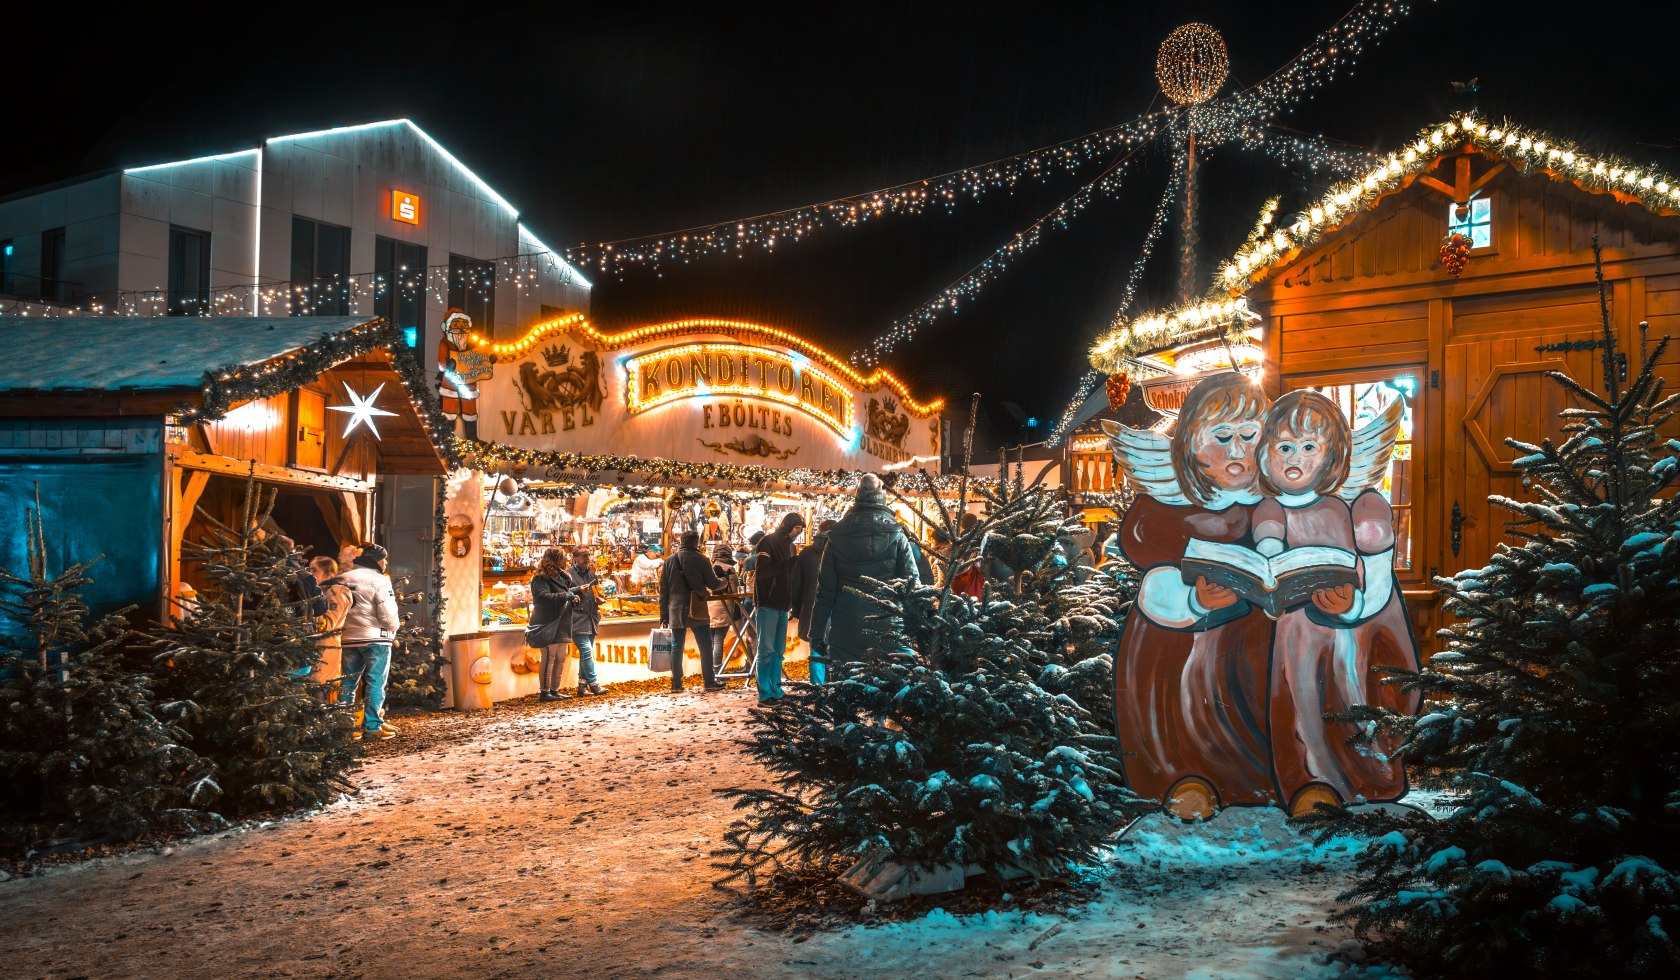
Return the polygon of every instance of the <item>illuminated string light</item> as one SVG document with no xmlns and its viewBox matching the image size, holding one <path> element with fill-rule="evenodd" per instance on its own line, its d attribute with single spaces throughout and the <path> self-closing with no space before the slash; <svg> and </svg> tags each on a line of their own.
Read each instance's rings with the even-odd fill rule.
<svg viewBox="0 0 1680 980">
<path fill-rule="evenodd" d="M 845 197 L 757 215 L 655 234 L 573 246 L 564 253 L 567 261 L 622 276 L 628 267 L 685 264 L 707 256 L 736 255 L 800 243 L 827 229 L 850 227 L 889 216 L 921 214 L 933 209 L 949 211 L 962 201 L 977 201 L 989 194 L 1101 163 L 1153 139 L 1160 128 L 1191 109 L 1201 112 L 1217 108 L 1205 121 L 1209 127 L 1225 125 L 1218 120 L 1238 119 L 1250 122 L 1271 119 L 1348 68 L 1399 19 L 1411 11 L 1406 0 L 1362 0 L 1357 6 L 1266 81 L 1227 98 L 1165 110 L 1061 142 L 952 172 Z M 1205 120 L 1198 115 L 1198 139 Z"/>
</svg>

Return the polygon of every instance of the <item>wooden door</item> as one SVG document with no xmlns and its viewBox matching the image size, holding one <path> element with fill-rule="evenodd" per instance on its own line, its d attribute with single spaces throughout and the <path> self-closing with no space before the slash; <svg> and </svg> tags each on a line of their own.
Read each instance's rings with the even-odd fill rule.
<svg viewBox="0 0 1680 980">
<path fill-rule="evenodd" d="M 1595 390 L 1601 390 L 1598 350 L 1543 352 L 1535 349 L 1545 344 L 1596 339 L 1600 332 L 1589 327 L 1572 330 L 1479 338 L 1446 344 L 1442 372 L 1446 471 L 1439 518 L 1442 539 L 1443 574 L 1484 566 L 1501 543 L 1515 545 L 1520 542 L 1506 533 L 1505 524 L 1518 515 L 1489 502 L 1489 496 L 1500 495 L 1519 500 L 1533 499 L 1512 462 L 1520 452 L 1504 443 L 1507 436 L 1534 444 L 1548 437 L 1560 443 L 1563 435 L 1560 411 L 1575 406 L 1575 398 L 1546 374 L 1557 370 Z"/>
<path fill-rule="evenodd" d="M 326 456 L 326 398 L 323 393 L 309 388 L 303 388 L 296 391 L 293 465 L 302 468 L 324 471 L 327 465 Z"/>
</svg>

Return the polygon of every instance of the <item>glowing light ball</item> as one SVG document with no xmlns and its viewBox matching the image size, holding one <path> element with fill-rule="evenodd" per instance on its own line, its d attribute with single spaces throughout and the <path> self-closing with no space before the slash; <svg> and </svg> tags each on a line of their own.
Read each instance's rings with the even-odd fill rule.
<svg viewBox="0 0 1680 980">
<path fill-rule="evenodd" d="M 1204 102 L 1213 97 L 1227 78 L 1229 67 L 1226 45 L 1218 31 L 1204 23 L 1188 23 L 1173 30 L 1163 42 L 1158 52 L 1156 72 L 1160 88 L 1167 97 L 1180 104 L 1194 104 Z"/>
</svg>

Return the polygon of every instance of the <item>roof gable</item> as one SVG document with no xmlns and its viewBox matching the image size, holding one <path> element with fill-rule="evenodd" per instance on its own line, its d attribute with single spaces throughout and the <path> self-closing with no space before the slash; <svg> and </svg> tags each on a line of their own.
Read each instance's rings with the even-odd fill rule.
<svg viewBox="0 0 1680 980">
<path fill-rule="evenodd" d="M 1502 162 L 1525 176 L 1544 176 L 1571 184 L 1587 193 L 1608 195 L 1621 203 L 1638 205 L 1660 217 L 1680 217 L 1680 181 L 1655 167 L 1638 165 L 1619 157 L 1588 153 L 1575 143 L 1511 123 L 1494 124 L 1471 113 L 1422 130 L 1416 138 L 1384 156 L 1384 161 L 1361 178 L 1338 182 L 1286 226 L 1274 224 L 1276 201 L 1269 203 L 1259 226 L 1231 259 L 1221 264 L 1206 298 L 1194 303 L 1151 311 L 1117 323 L 1099 337 L 1089 351 L 1092 366 L 1107 372 L 1142 369 L 1142 374 L 1160 373 L 1160 369 L 1137 359 L 1144 353 L 1223 335 L 1239 341 L 1253 318 L 1245 297 L 1251 288 L 1301 264 L 1315 250 L 1332 247 L 1335 235 L 1366 226 L 1364 218 L 1386 199 L 1434 179 L 1428 175 L 1443 158 L 1459 155 L 1470 149 Z"/>
</svg>

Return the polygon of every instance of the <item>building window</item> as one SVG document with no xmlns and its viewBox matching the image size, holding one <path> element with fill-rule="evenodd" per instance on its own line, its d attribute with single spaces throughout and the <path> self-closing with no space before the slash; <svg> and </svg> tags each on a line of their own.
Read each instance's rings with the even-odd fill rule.
<svg viewBox="0 0 1680 980">
<path fill-rule="evenodd" d="M 195 230 L 172 226 L 169 232 L 167 314 L 173 316 L 202 316 L 209 314 L 209 234 Z"/>
<path fill-rule="evenodd" d="M 350 249 L 350 229 L 293 216 L 292 232 L 291 315 L 348 315 L 350 311 L 349 253 Z"/>
<path fill-rule="evenodd" d="M 1414 569 L 1416 544 L 1413 519 L 1414 497 L 1414 437 L 1416 422 L 1416 377 L 1409 373 L 1400 373 L 1382 379 L 1334 384 L 1311 384 L 1305 385 L 1326 395 L 1342 409 L 1355 430 L 1369 422 L 1396 397 L 1403 398 L 1404 408 L 1399 433 L 1393 449 L 1391 465 L 1382 483 L 1376 488 L 1388 501 L 1393 512 L 1395 535 L 1394 565 L 1397 572 L 1408 573 Z"/>
<path fill-rule="evenodd" d="M 1491 202 L 1486 198 L 1474 198 L 1469 202 L 1466 217 L 1462 221 L 1457 218 L 1458 204 L 1448 204 L 1448 235 L 1456 232 L 1469 237 L 1472 249 L 1491 248 Z"/>
<path fill-rule="evenodd" d="M 494 338 L 494 322 L 496 275 L 496 263 L 450 254 L 448 284 L 448 307 L 461 310 L 471 317 L 475 330 L 483 336 Z"/>
<path fill-rule="evenodd" d="M 66 251 L 66 228 L 60 227 L 41 232 L 40 299 L 50 302 L 65 302 L 67 290 L 62 280 Z"/>
<path fill-rule="evenodd" d="M 404 330 L 419 330 L 425 315 L 425 288 L 427 276 L 427 251 L 425 246 L 378 236 L 375 241 L 375 313 Z"/>
<path fill-rule="evenodd" d="M 15 250 L 15 243 L 10 239 L 0 241 L 0 295 L 13 295 L 12 275 L 14 270 Z"/>
</svg>

